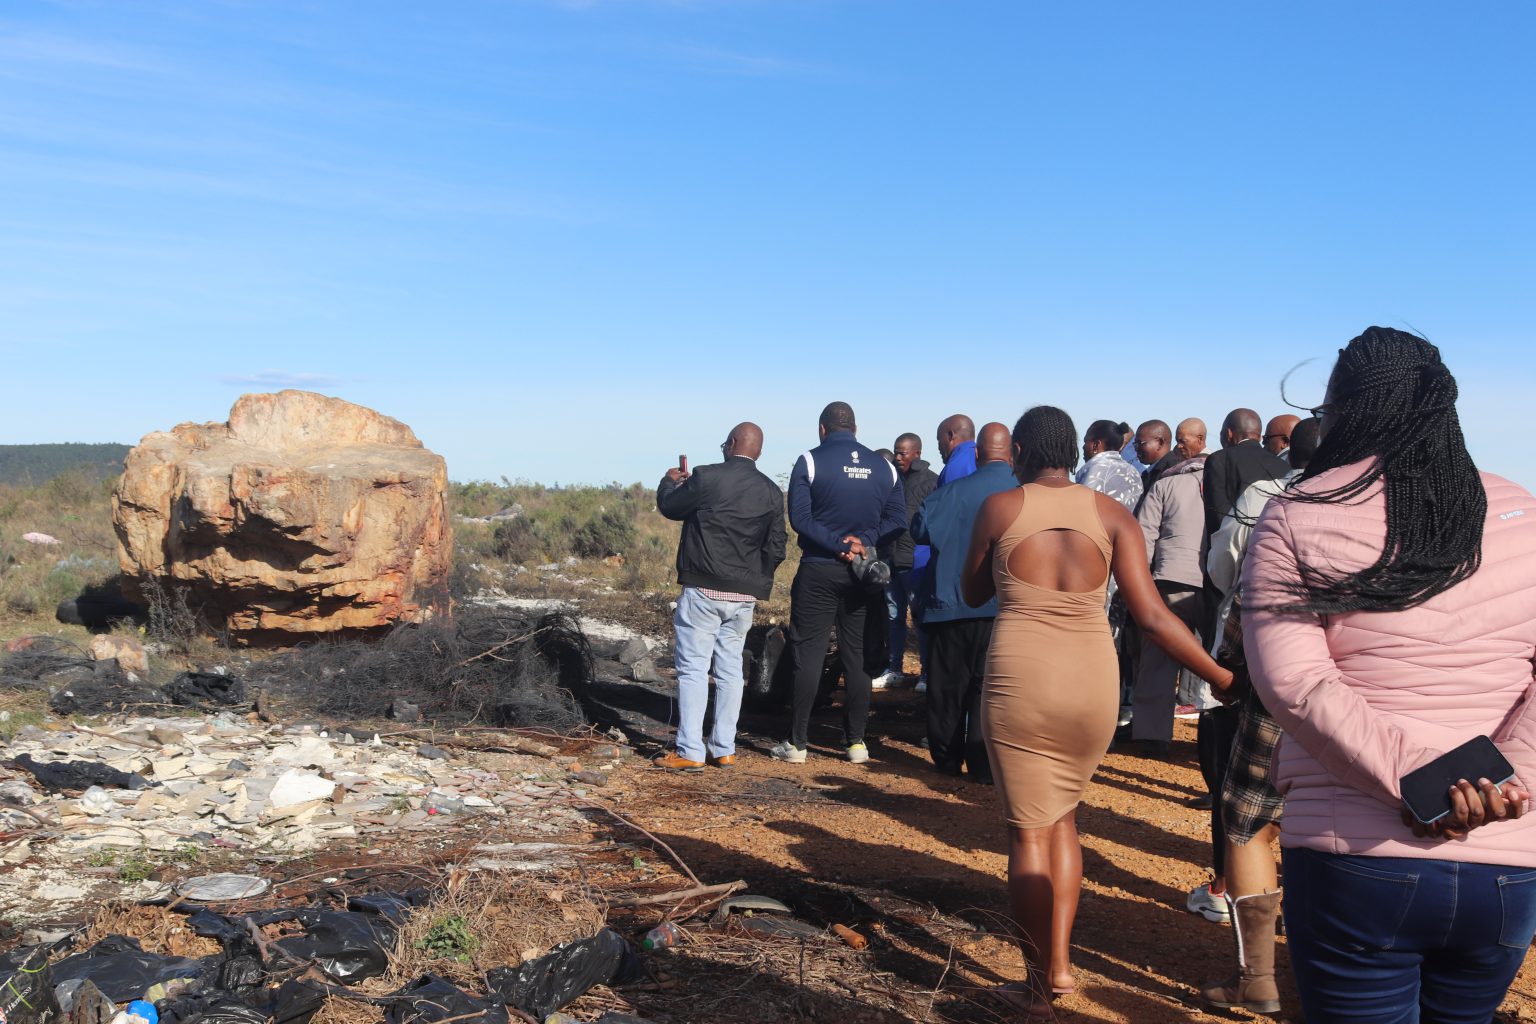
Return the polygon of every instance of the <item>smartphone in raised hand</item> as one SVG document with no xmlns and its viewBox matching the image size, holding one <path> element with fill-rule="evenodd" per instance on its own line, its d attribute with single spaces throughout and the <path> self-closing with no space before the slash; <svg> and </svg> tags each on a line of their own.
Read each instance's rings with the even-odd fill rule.
<svg viewBox="0 0 1536 1024">
<path fill-rule="evenodd" d="M 679 471 L 684 474 L 688 474 L 688 460 L 687 455 L 683 454 L 679 455 L 678 466 Z"/>
</svg>

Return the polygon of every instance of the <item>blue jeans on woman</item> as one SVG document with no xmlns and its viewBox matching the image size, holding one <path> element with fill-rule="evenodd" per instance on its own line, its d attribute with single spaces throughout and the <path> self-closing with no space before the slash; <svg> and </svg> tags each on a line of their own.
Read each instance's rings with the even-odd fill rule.
<svg viewBox="0 0 1536 1024">
<path fill-rule="evenodd" d="M 1327 854 L 1300 848 L 1283 849 L 1284 883 L 1283 909 L 1289 950 L 1307 1021 L 1357 1024 L 1487 1024 L 1500 1005 L 1536 933 L 1536 870 L 1441 860 Z"/>
</svg>

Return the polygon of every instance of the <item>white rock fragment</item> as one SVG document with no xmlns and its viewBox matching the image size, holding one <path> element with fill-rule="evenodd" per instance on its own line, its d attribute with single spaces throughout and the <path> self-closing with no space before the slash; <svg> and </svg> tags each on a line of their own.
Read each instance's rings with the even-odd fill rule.
<svg viewBox="0 0 1536 1024">
<path fill-rule="evenodd" d="M 300 804 L 329 798 L 334 790 L 335 784 L 314 772 L 287 771 L 278 777 L 270 792 L 268 800 L 271 810 L 278 811 Z"/>
</svg>

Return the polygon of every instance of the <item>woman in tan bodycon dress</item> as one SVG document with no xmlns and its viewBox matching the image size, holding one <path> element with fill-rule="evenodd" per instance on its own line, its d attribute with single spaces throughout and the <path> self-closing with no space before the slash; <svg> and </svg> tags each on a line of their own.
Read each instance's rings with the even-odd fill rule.
<svg viewBox="0 0 1536 1024">
<path fill-rule="evenodd" d="M 1071 482 L 1079 451 L 1075 428 L 1065 411 L 1043 406 L 1027 410 L 1013 430 L 1014 468 L 1022 487 L 989 497 L 978 515 L 963 579 L 964 597 L 974 606 L 997 594 L 1000 606 L 990 646 L 983 695 L 983 731 L 1010 833 L 1008 895 L 1028 967 L 1026 980 L 1002 988 L 998 993 L 1026 1017 L 1048 1015 L 1050 997 L 1074 990 L 1068 951 L 1083 873 L 1074 811 L 1113 736 L 1118 705 L 1118 664 L 1105 611 L 1106 588 L 1112 573 L 1144 635 L 1222 692 L 1232 680 L 1206 653 L 1195 636 L 1167 609 L 1153 584 L 1141 529 L 1118 501 Z"/>
</svg>

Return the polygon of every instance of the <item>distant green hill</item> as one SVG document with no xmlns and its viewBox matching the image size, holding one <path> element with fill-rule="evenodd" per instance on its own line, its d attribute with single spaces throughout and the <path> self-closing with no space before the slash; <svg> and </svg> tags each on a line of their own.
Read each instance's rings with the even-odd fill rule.
<svg viewBox="0 0 1536 1024">
<path fill-rule="evenodd" d="M 80 470 L 102 479 L 120 474 L 123 461 L 131 446 L 122 444 L 58 443 L 54 444 L 0 445 L 0 484 L 40 484 L 63 473 Z"/>
</svg>

